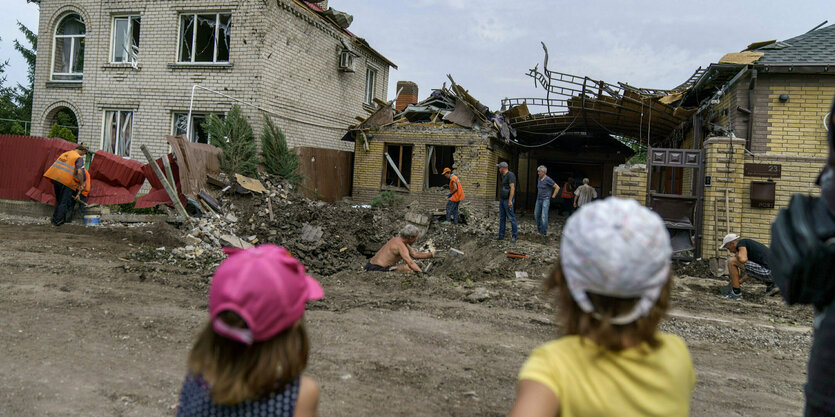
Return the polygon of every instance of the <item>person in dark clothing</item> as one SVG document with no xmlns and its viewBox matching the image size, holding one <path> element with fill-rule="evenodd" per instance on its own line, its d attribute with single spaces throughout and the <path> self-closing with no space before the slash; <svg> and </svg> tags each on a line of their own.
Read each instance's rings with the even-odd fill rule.
<svg viewBox="0 0 835 417">
<path fill-rule="evenodd" d="M 512 241 L 515 242 L 518 236 L 518 226 L 514 211 L 514 203 L 516 187 L 516 177 L 514 173 L 510 172 L 507 162 L 500 162 L 497 166 L 502 177 L 500 201 L 500 211 L 499 230 L 497 240 L 503 240 L 506 233 L 506 219 L 510 219 L 512 230 Z"/>
<path fill-rule="evenodd" d="M 753 239 L 743 239 L 734 233 L 730 233 L 725 236 L 721 249 L 726 249 L 733 254 L 728 261 L 728 268 L 732 290 L 724 297 L 733 300 L 742 300 L 740 285 L 750 277 L 758 279 L 766 284 L 766 295 L 774 295 L 779 291 L 775 286 L 770 265 L 771 254 L 769 248 Z"/>
<path fill-rule="evenodd" d="M 818 180 L 821 190 L 820 197 L 794 194 L 787 208 L 781 209 L 771 228 L 772 236 L 771 241 L 772 263 L 775 282 L 787 304 L 812 304 L 815 312 L 813 340 L 808 365 L 805 389 L 806 402 L 804 416 L 809 417 L 835 417 L 835 242 L 835 162 L 835 101 L 825 122 L 828 129 L 829 156 Z"/>
</svg>

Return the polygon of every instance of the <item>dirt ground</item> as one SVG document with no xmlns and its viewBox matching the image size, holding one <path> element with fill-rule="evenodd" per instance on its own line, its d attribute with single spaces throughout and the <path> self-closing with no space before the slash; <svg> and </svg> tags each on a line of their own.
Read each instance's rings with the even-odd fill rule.
<svg viewBox="0 0 835 417">
<path fill-rule="evenodd" d="M 0 416 L 171 416 L 176 405 L 186 359 L 194 335 L 205 323 L 211 265 L 168 261 L 166 256 L 155 257 L 183 244 L 181 232 L 164 223 L 132 227 L 67 225 L 57 229 L 41 221 L 0 218 L 0 317 Z M 516 374 L 527 354 L 536 346 L 557 336 L 556 315 L 539 283 L 555 257 L 558 231 L 548 239 L 535 238 L 530 220 L 523 220 L 523 233 L 517 246 L 489 240 L 488 236 L 434 224 L 433 246 L 461 248 L 466 258 L 441 260 L 422 276 L 360 272 L 362 257 L 346 258 L 338 273 L 319 275 L 327 297 L 311 304 L 305 318 L 313 344 L 308 371 L 321 385 L 320 416 L 503 416 L 513 402 Z M 761 297 L 762 285 L 746 285 L 745 302 L 726 301 L 717 295 L 724 282 L 708 277 L 678 276 L 673 298 L 674 308 L 662 329 L 683 336 L 691 349 L 699 381 L 691 402 L 693 416 L 801 416 L 806 363 L 811 340 L 811 310 L 784 306 L 779 297 Z M 509 249 L 531 253 L 530 259 L 508 261 L 504 253 Z M 487 291 L 489 298 L 479 302 L 467 300 L 477 287 Z M 528 272 L 528 278 L 516 278 L 516 271 Z"/>
</svg>

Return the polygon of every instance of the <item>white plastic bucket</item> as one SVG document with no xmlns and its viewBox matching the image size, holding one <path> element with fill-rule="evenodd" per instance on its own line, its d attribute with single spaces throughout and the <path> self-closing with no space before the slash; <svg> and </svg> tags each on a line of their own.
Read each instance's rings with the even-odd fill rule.
<svg viewBox="0 0 835 417">
<path fill-rule="evenodd" d="M 85 226 L 99 226 L 100 224 L 100 216 L 98 215 L 85 215 L 84 218 L 84 222 Z"/>
</svg>

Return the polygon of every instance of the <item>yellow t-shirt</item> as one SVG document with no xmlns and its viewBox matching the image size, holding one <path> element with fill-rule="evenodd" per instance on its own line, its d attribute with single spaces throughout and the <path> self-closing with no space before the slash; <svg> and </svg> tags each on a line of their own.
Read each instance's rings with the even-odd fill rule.
<svg viewBox="0 0 835 417">
<path fill-rule="evenodd" d="M 672 334 L 658 333 L 662 345 L 653 350 L 647 345 L 628 349 L 618 352 L 604 351 L 592 341 L 576 336 L 566 336 L 540 346 L 533 351 L 519 373 L 519 380 L 531 380 L 541 383 L 553 391 L 560 401 L 560 417 L 619 416 L 657 416 L 672 417 L 689 415 L 690 399 L 696 379 L 689 351 L 681 338 Z"/>
</svg>

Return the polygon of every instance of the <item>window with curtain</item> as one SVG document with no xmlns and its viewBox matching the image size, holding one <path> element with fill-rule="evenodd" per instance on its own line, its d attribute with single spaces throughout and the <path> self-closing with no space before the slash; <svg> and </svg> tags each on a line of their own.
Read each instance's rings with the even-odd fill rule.
<svg viewBox="0 0 835 417">
<path fill-rule="evenodd" d="M 102 143 L 102 150 L 124 157 L 130 157 L 131 144 L 132 140 L 132 126 L 133 112 L 120 110 L 105 110 L 104 133 Z"/>
<path fill-rule="evenodd" d="M 83 68 L 86 27 L 84 22 L 80 15 L 76 14 L 69 14 L 62 19 L 57 26 L 54 39 L 53 50 L 52 80 L 57 81 L 81 81 L 83 78 Z"/>
<path fill-rule="evenodd" d="M 216 14 L 184 14 L 180 16 L 180 40 L 178 61 L 182 63 L 224 63 L 229 61 L 231 26 L 231 14 L 214 13 Z"/>
<path fill-rule="evenodd" d="M 136 63 L 139 50 L 141 16 L 119 16 L 114 18 L 113 25 L 112 54 L 111 63 Z"/>
</svg>

